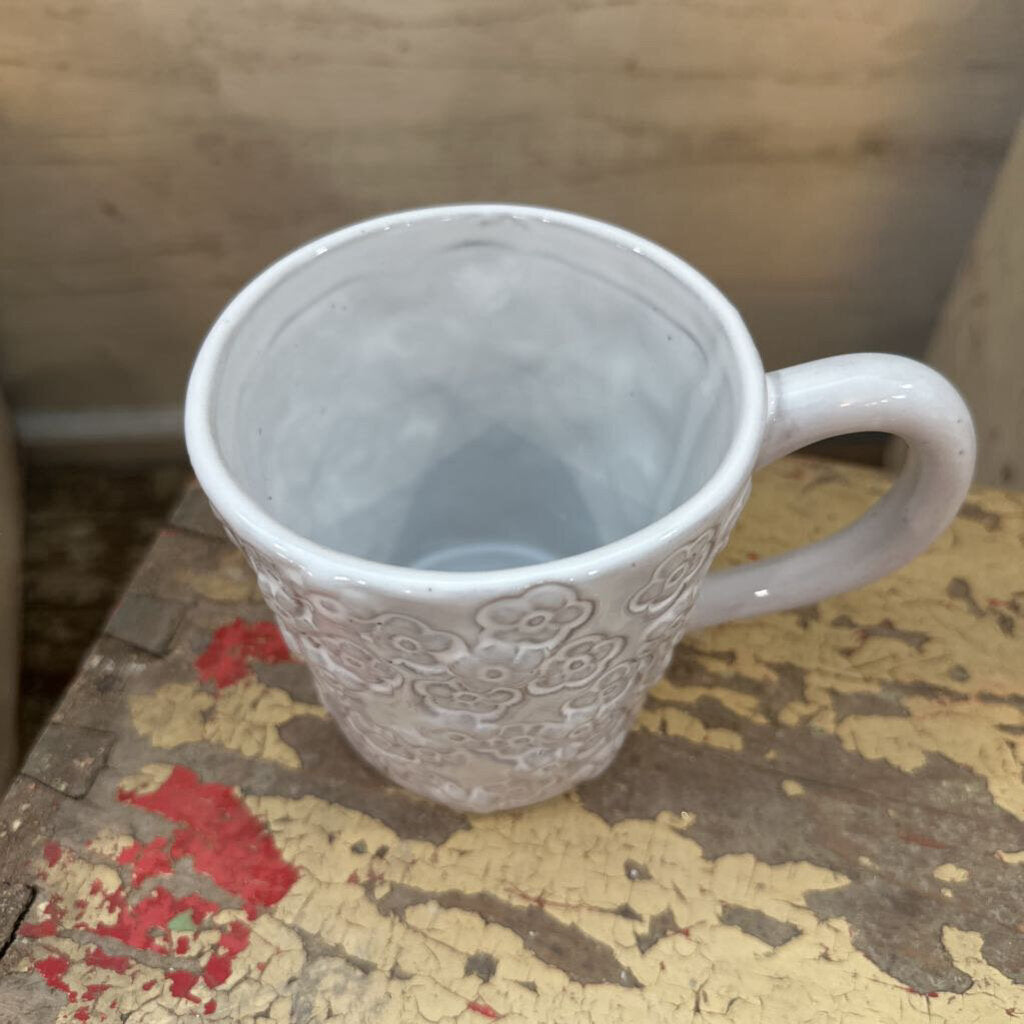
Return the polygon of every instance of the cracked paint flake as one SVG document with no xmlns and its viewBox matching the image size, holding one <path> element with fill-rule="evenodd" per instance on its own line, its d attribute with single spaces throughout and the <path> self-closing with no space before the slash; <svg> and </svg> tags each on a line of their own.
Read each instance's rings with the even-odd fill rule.
<svg viewBox="0 0 1024 1024">
<path fill-rule="evenodd" d="M 247 909 L 266 908 L 274 905 L 287 893 L 297 876 L 295 868 L 281 857 L 273 838 L 230 787 L 202 781 L 189 769 L 176 764 L 158 789 L 142 792 L 126 787 L 119 791 L 118 800 L 155 813 L 177 824 L 170 841 L 170 855 L 176 859 L 190 856 L 195 869 L 209 875 L 222 887 L 242 899 Z"/>
<path fill-rule="evenodd" d="M 248 674 L 251 663 L 255 661 L 273 664 L 290 660 L 291 655 L 276 625 L 270 621 L 249 621 L 239 618 L 216 630 L 206 648 L 194 662 L 201 681 L 213 683 L 219 690 L 230 687 Z"/>
<path fill-rule="evenodd" d="M 990 925 L 984 900 L 1024 864 L 1024 809 L 1020 781 L 1024 706 L 1015 701 L 1020 627 L 1010 631 L 998 615 L 1014 616 L 1015 562 L 1007 557 L 1005 530 L 1024 516 L 1024 505 L 991 493 L 922 559 L 886 581 L 794 614 L 719 627 L 682 647 L 619 761 L 603 780 L 530 810 L 468 819 L 428 840 L 396 832 L 373 816 L 372 801 L 355 810 L 316 796 L 235 794 L 297 874 L 285 893 L 249 920 L 242 909 L 226 907 L 179 931 L 168 926 L 169 953 L 96 943 L 98 926 L 117 924 L 105 896 L 141 869 L 134 901 L 164 881 L 159 844 L 103 832 L 84 861 L 63 851 L 41 892 L 25 924 L 54 932 L 17 940 L 23 969 L 46 982 L 33 962 L 56 958 L 45 969 L 53 980 L 138 1024 L 200 1019 L 365 1024 L 641 1020 L 677 1024 L 833 1024 L 983 1024 L 1024 1015 L 1014 927 Z M 222 689 L 187 681 L 132 695 L 133 722 L 160 749 L 198 742 L 228 758 L 295 768 L 277 729 L 310 720 L 305 705 L 253 678 L 247 669 Z M 830 524 L 801 513 L 815 501 L 852 515 L 883 489 L 876 475 L 845 469 L 823 477 L 796 461 L 763 474 L 727 563 L 792 547 L 796 522 L 815 540 Z M 123 789 L 142 796 L 162 791 L 174 769 L 153 765 L 122 781 Z M 906 932 L 864 936 L 864 926 L 906 897 Z M 940 812 L 943 799 L 976 815 L 974 833 L 958 832 Z M 632 751 L 648 756 L 642 801 L 632 790 Z M 599 950 L 608 950 L 601 983 L 588 974 Z M 815 484 L 795 498 L 786 473 Z M 939 907 L 925 929 L 913 927 L 922 908 Z M 547 929 L 547 939 L 570 936 L 557 950 L 529 933 Z M 951 579 L 964 579 L 979 616 L 959 588 L 946 593 Z M 625 971 L 637 984 L 616 984 L 608 970 Z M 187 860 L 174 863 L 177 884 L 189 877 Z M 182 975 L 177 996 L 167 971 L 190 972 Z M 973 565 L 965 571 L 962 550 L 969 542 Z M 69 1001 L 62 1022 L 82 1007 Z"/>
<path fill-rule="evenodd" d="M 297 1008 L 296 983 L 303 978 L 312 1020 L 363 1020 L 391 1024 L 461 1021 L 470 1003 L 489 1006 L 505 1020 L 605 1019 L 690 1020 L 695 990 L 701 990 L 701 1013 L 706 1020 L 790 1020 L 825 1020 L 838 1004 L 873 1020 L 938 1021 L 982 1021 L 993 999 L 990 991 L 959 995 L 956 1015 L 921 1004 L 855 950 L 843 921 L 820 921 L 806 905 L 806 894 L 846 886 L 846 879 L 805 863 L 767 865 L 746 854 L 707 859 L 698 844 L 674 830 L 675 815 L 609 825 L 567 796 L 530 813 L 481 818 L 440 845 L 400 837 L 370 817 L 309 796 L 296 800 L 269 796 L 244 799 L 251 812 L 277 837 L 283 860 L 298 868 L 298 878 L 277 904 L 248 923 L 235 911 L 201 924 L 217 924 L 202 946 L 211 956 L 233 920 L 252 929 L 247 943 L 237 954 L 231 987 L 210 990 L 197 968 L 190 993 L 217 1004 L 214 1018 L 248 1024 L 274 1007 L 285 1021 Z M 545 892 L 545 912 L 613 950 L 620 963 L 638 979 L 638 987 L 583 984 L 526 947 L 522 937 L 474 912 L 427 899 L 406 905 L 404 916 L 382 915 L 376 903 L 403 886 L 428 894 L 456 885 L 461 893 L 498 892 L 509 905 L 530 905 L 522 894 Z M 58 937 L 55 955 L 69 960 L 60 978 L 76 992 L 91 984 L 108 984 L 95 1003 L 100 1008 L 120 994 L 122 1009 L 147 1006 L 141 1021 L 170 1020 L 194 1004 L 175 992 L 165 973 L 137 964 L 128 972 L 88 965 L 90 944 Z M 764 942 L 722 921 L 724 906 L 748 908 L 788 927 L 797 936 L 773 951 L 771 969 L 764 968 Z M 114 868 L 79 863 L 51 879 L 64 903 L 89 893 L 98 877 L 108 883 Z M 627 900 L 638 910 L 645 933 L 657 919 L 676 923 L 644 950 L 636 940 L 638 925 L 609 912 Z M 468 959 L 484 952 L 497 966 L 487 982 L 464 968 Z M 371 861 L 380 868 L 371 889 L 341 881 L 353 872 L 367 878 Z M 624 862 L 642 863 L 651 878 L 638 884 L 621 869 Z M 950 954 L 974 962 L 978 949 L 957 939 Z M 310 963 L 303 936 L 316 936 L 317 959 Z M 370 965 L 369 974 L 347 967 L 344 955 Z M 382 845 L 389 849 L 383 862 L 372 857 Z M 510 848 L 519 852 L 511 863 L 500 855 Z M 148 772 L 151 785 L 168 771 Z M 1001 975 L 987 968 L 996 990 Z M 800 977 L 802 994 L 786 979 Z"/>
<path fill-rule="evenodd" d="M 969 872 L 963 868 L 951 863 L 945 863 L 934 869 L 933 873 L 934 877 L 942 881 L 953 883 L 958 883 L 966 881 L 969 877 Z"/>
<path fill-rule="evenodd" d="M 170 749 L 188 743 L 206 742 L 217 744 L 251 758 L 273 762 L 292 769 L 301 768 L 301 761 L 296 751 L 281 738 L 280 727 L 298 717 L 327 718 L 327 712 L 321 706 L 295 700 L 283 690 L 265 685 L 249 674 L 215 696 L 195 682 L 167 683 L 153 692 L 133 696 L 129 701 L 134 727 L 158 748 Z"/>
<path fill-rule="evenodd" d="M 187 585 L 195 592 L 208 600 L 227 603 L 243 603 L 260 599 L 260 592 L 241 552 L 235 549 L 225 550 L 214 569 L 205 571 L 196 571 L 192 569 L 181 569 L 177 575 L 179 580 Z"/>
</svg>

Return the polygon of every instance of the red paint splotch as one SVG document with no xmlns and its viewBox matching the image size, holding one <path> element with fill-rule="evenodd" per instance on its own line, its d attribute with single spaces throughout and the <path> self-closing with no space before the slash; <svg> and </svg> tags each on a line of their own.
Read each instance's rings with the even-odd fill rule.
<svg viewBox="0 0 1024 1024">
<path fill-rule="evenodd" d="M 77 993 L 72 990 L 64 980 L 64 976 L 70 967 L 70 962 L 67 957 L 59 955 L 53 955 L 33 962 L 34 968 L 44 979 L 50 988 L 64 992 L 67 996 L 69 1002 L 77 1002 Z"/>
<path fill-rule="evenodd" d="M 186 914 L 194 928 L 212 927 L 208 919 L 223 907 L 194 893 L 179 898 L 160 885 L 140 893 L 139 885 L 156 875 L 172 873 L 178 860 L 189 856 L 193 869 L 204 873 L 241 900 L 249 920 L 284 897 L 296 880 L 299 873 L 282 858 L 270 834 L 229 786 L 202 782 L 195 773 L 177 765 L 162 785 L 150 794 L 123 789 L 118 798 L 178 824 L 171 835 L 147 842 L 135 841 L 117 856 L 118 864 L 132 867 L 131 883 L 108 892 L 98 878 L 92 881 L 89 892 L 91 900 L 77 899 L 69 921 L 63 922 L 64 912 L 56 897 L 42 905 L 42 920 L 22 926 L 22 934 L 35 939 L 56 934 L 58 927 L 70 927 L 94 935 L 113 938 L 131 947 L 171 958 L 164 971 L 171 995 L 199 1005 L 203 1001 L 193 990 L 200 981 L 209 990 L 229 982 L 235 958 L 250 945 L 250 927 L 239 919 L 219 927 L 217 946 L 208 957 L 201 974 L 182 968 L 173 959 L 191 951 L 191 937 L 176 919 Z M 90 1019 L 88 1007 L 110 987 L 103 982 L 89 982 L 82 993 L 73 991 L 64 979 L 71 962 L 65 957 L 54 955 L 35 961 L 34 967 L 50 987 L 64 992 L 69 1004 L 77 1003 L 76 1016 L 84 1022 Z M 137 965 L 130 957 L 110 955 L 96 945 L 85 950 L 84 966 L 125 975 Z M 84 912 L 97 898 L 107 913 L 103 923 L 83 920 Z M 56 866 L 65 851 L 44 848 L 44 858 L 51 869 Z M 203 1003 L 204 1014 L 216 1011 L 215 998 Z M 143 992 L 152 989 L 157 983 L 153 978 L 140 985 Z"/>
<path fill-rule="evenodd" d="M 177 765 L 158 790 L 143 794 L 122 789 L 119 799 L 182 824 L 173 834 L 170 853 L 173 859 L 191 856 L 195 869 L 208 875 L 222 887 L 242 899 L 248 911 L 273 906 L 286 894 L 298 877 L 296 869 L 283 860 L 271 836 L 230 787 L 215 783 L 204 783 L 190 769 Z"/>
<path fill-rule="evenodd" d="M 84 961 L 87 966 L 108 970 L 118 974 L 125 974 L 132 964 L 131 958 L 124 956 L 109 955 L 97 946 L 87 950 Z"/>
<path fill-rule="evenodd" d="M 63 851 L 61 847 L 57 842 L 49 841 L 45 843 L 43 850 L 43 855 L 49 867 L 54 867 L 61 858 Z"/>
<path fill-rule="evenodd" d="M 171 873 L 173 866 L 167 851 L 168 838 L 161 836 L 146 844 L 136 841 L 120 853 L 117 858 L 118 865 L 132 865 L 132 885 L 137 887 L 151 877 Z"/>
<path fill-rule="evenodd" d="M 192 989 L 199 980 L 198 976 L 192 972 L 185 970 L 174 970 L 165 972 L 165 977 L 171 982 L 170 993 L 173 997 L 184 998 L 195 1003 L 202 1002 L 199 997 L 192 993 Z"/>
<path fill-rule="evenodd" d="M 499 1019 L 502 1015 L 497 1012 L 493 1007 L 485 1003 L 475 1001 L 467 1003 L 467 1009 L 489 1019 Z"/>
<path fill-rule="evenodd" d="M 226 932 L 222 933 L 218 941 L 219 949 L 224 951 L 211 954 L 204 969 L 203 979 L 209 988 L 214 988 L 223 984 L 230 976 L 234 958 L 241 952 L 248 947 L 250 930 L 245 924 L 239 921 L 232 921 Z"/>
<path fill-rule="evenodd" d="M 235 684 L 248 673 L 250 660 L 274 663 L 290 660 L 289 651 L 276 626 L 271 622 L 249 622 L 239 619 L 215 631 L 209 644 L 195 662 L 201 681 L 215 683 L 218 688 L 224 688 Z"/>
<path fill-rule="evenodd" d="M 77 1010 L 73 1015 L 74 1019 L 85 1024 L 89 1019 L 90 1015 L 89 1008 L 83 1007 Z"/>
<path fill-rule="evenodd" d="M 145 982 L 140 986 L 142 991 L 148 991 L 152 989 L 157 983 L 155 979 L 150 979 Z"/>
<path fill-rule="evenodd" d="M 40 938 L 54 936 L 64 917 L 64 913 L 58 897 L 53 897 L 40 907 L 43 917 L 42 921 L 31 923 L 23 923 L 18 931 L 21 936 L 27 938 Z"/>
<path fill-rule="evenodd" d="M 232 958 L 224 954 L 212 954 L 204 968 L 203 979 L 206 985 L 212 989 L 224 984 L 230 975 L 232 968 Z"/>
<path fill-rule="evenodd" d="M 113 937 L 135 948 L 167 955 L 171 950 L 170 920 L 182 913 L 190 912 L 194 924 L 198 927 L 207 917 L 220 909 L 217 905 L 194 894 L 181 898 L 175 897 L 163 887 L 157 887 L 151 894 L 133 905 L 129 903 L 123 890 L 119 888 L 113 892 L 104 894 L 104 901 L 108 909 L 118 916 L 113 923 L 101 923 L 94 926 L 79 924 L 75 927 L 90 931 L 97 935 Z"/>
<path fill-rule="evenodd" d="M 233 957 L 246 949 L 249 944 L 250 929 L 241 921 L 232 921 L 227 930 L 220 936 L 219 945 Z"/>
</svg>

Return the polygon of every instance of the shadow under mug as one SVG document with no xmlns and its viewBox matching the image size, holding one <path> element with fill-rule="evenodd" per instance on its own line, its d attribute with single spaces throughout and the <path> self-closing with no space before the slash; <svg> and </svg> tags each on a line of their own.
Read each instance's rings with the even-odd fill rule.
<svg viewBox="0 0 1024 1024">
<path fill-rule="evenodd" d="M 614 758 L 649 687 L 659 679 L 684 629 L 805 605 L 886 574 L 921 552 L 950 521 L 967 491 L 974 462 L 974 435 L 968 411 L 952 385 L 926 366 L 894 355 L 842 355 L 766 375 L 741 317 L 717 289 L 683 260 L 630 232 L 565 212 L 501 204 L 418 209 L 357 224 L 308 244 L 268 268 L 238 295 L 215 322 L 196 360 L 188 391 L 185 434 L 195 471 L 214 508 L 249 560 L 290 648 L 309 666 L 321 699 L 356 750 L 394 782 L 455 808 L 486 812 L 543 800 L 603 771 Z M 856 523 L 828 539 L 773 559 L 706 575 L 745 502 L 754 468 L 824 437 L 865 430 L 897 433 L 909 443 L 908 461 L 889 492 Z"/>
</svg>

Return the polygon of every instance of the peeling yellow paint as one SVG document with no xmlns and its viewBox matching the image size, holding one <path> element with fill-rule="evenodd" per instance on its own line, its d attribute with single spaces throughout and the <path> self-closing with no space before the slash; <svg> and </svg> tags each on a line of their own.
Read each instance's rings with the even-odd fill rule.
<svg viewBox="0 0 1024 1024">
<path fill-rule="evenodd" d="M 694 704 L 703 697 L 712 697 L 728 709 L 759 724 L 766 721 L 758 709 L 758 697 L 752 694 L 715 687 L 695 685 L 675 685 L 670 690 L 662 688 L 658 693 L 670 694 L 673 700 Z"/>
<path fill-rule="evenodd" d="M 186 743 L 205 741 L 236 751 L 247 757 L 274 762 L 293 769 L 301 767 L 298 754 L 280 738 L 279 727 L 301 715 L 325 718 L 328 714 L 321 706 L 297 701 L 283 690 L 266 686 L 252 676 L 246 676 L 236 684 L 221 691 L 215 696 L 196 683 L 170 683 L 149 694 L 134 696 L 129 701 L 135 729 L 157 747 L 170 749 Z"/>
<path fill-rule="evenodd" d="M 178 579 L 202 596 L 212 601 L 228 603 L 239 603 L 259 600 L 261 595 L 255 580 L 240 551 L 233 548 L 226 551 L 219 559 L 215 569 L 199 573 L 189 570 L 180 570 L 177 575 Z"/>
<path fill-rule="evenodd" d="M 946 926 L 941 940 L 953 963 L 973 980 L 965 993 L 914 993 L 857 950 L 844 918 L 821 920 L 808 906 L 808 894 L 850 886 L 848 878 L 806 862 L 763 863 L 750 854 L 708 855 L 691 811 L 607 824 L 572 794 L 523 811 L 475 818 L 440 845 L 403 838 L 372 816 L 313 797 L 249 796 L 246 804 L 267 826 L 300 877 L 280 903 L 251 922 L 250 946 L 236 957 L 228 986 L 216 989 L 217 1010 L 207 1018 L 193 1004 L 172 998 L 162 972 L 140 964 L 134 977 L 89 975 L 112 986 L 96 1004 L 104 1012 L 115 998 L 133 1024 L 180 1024 L 184 1020 L 329 1024 L 484 1024 L 470 1003 L 490 1008 L 505 1022 L 700 1024 L 987 1024 L 1024 1015 L 1022 990 L 984 960 L 982 936 Z M 1019 586 L 1019 562 L 1007 557 L 1007 538 L 961 519 L 930 553 L 897 575 L 808 611 L 724 626 L 694 639 L 687 654 L 702 668 L 698 683 L 662 681 L 654 693 L 664 701 L 642 712 L 639 727 L 752 758 L 740 731 L 705 726 L 696 704 L 710 700 L 771 736 L 767 762 L 787 756 L 787 727 L 834 735 L 843 749 L 914 774 L 937 754 L 978 774 L 999 806 L 1024 820 L 1024 791 L 1020 785 L 1024 715 L 1014 702 L 1019 646 L 995 615 Z M 249 677 L 216 695 L 193 682 L 170 683 L 131 701 L 132 719 L 139 733 L 163 750 L 198 741 L 294 769 L 297 754 L 280 739 L 279 726 L 298 715 L 325 714 Z M 762 477 L 724 563 L 737 564 L 753 547 L 762 558 L 794 545 L 794 523 L 813 541 L 865 507 L 884 487 L 876 474 L 847 469 L 829 476 L 807 467 L 795 482 L 772 470 Z M 582 984 L 531 947 L 531 936 L 430 896 L 487 893 L 507 906 L 542 913 L 605 949 L 639 985 Z M 111 910 L 89 893 L 94 879 L 116 886 L 115 861 L 130 838 L 107 830 L 59 877 L 54 893 L 67 905 L 82 898 L 89 921 L 102 922 Z M 724 920 L 739 906 L 796 928 L 796 934 L 776 948 Z M 25 941 L 24 969 L 31 970 L 31 951 L 53 948 L 72 960 L 70 978 L 83 983 L 83 941 L 62 934 L 41 944 Z M 240 600 L 230 564 L 189 582 L 209 600 Z M 943 900 L 962 899 L 969 870 L 951 861 L 933 870 Z M 774 776 L 785 795 L 811 803 L 818 787 L 812 771 L 789 768 L 804 780 Z M 122 784 L 146 792 L 166 779 L 168 765 L 151 765 Z M 400 914 L 381 912 L 396 885 L 423 893 Z M 968 599 L 947 594 L 948 581 L 974 573 L 986 583 Z M 1024 508 L 1007 496 L 985 495 L 986 509 L 1019 519 Z M 492 955 L 497 969 L 487 982 L 466 968 L 470 955 Z M 657 915 L 674 923 L 645 952 L 639 938 Z M 806 516 L 801 488 L 811 482 L 828 516 Z M 213 948 L 217 931 L 197 935 L 200 960 Z M 995 852 L 1005 864 L 1024 864 L 1024 849 Z M 858 867 L 881 873 L 874 859 L 859 854 Z M 216 918 L 223 924 L 242 913 L 228 909 Z M 627 861 L 644 866 L 630 877 Z M 71 1004 L 59 1020 L 71 1024 Z"/>
<path fill-rule="evenodd" d="M 934 870 L 933 874 L 936 879 L 941 881 L 953 883 L 960 883 L 965 881 L 970 877 L 968 871 L 961 867 L 951 863 L 945 863 Z"/>
<path fill-rule="evenodd" d="M 1024 821 L 1024 788 L 1020 786 L 1021 754 L 1019 743 L 1013 742 L 997 727 L 1001 724 L 1018 724 L 1019 713 L 1002 705 L 969 701 L 941 704 L 921 698 L 906 698 L 903 703 L 912 715 L 907 718 L 880 718 L 876 716 L 850 716 L 836 730 L 845 747 L 868 758 L 885 760 L 906 771 L 913 771 L 924 765 L 928 752 L 938 753 L 974 771 L 987 781 L 992 797 L 1001 806 Z"/>
<path fill-rule="evenodd" d="M 162 786 L 170 775 L 174 766 L 170 764 L 158 763 L 152 763 L 144 766 L 137 772 L 125 778 L 122 783 L 123 788 L 131 790 L 140 795 L 154 792 Z"/>
<path fill-rule="evenodd" d="M 311 797 L 296 798 L 248 797 L 247 804 L 275 833 L 284 856 L 301 869 L 300 878 L 277 907 L 251 921 L 250 946 L 236 958 L 228 986 L 216 989 L 216 1019 L 251 1024 L 259 1017 L 289 1021 L 301 1000 L 309 1021 L 371 1021 L 375 1024 L 477 1023 L 468 1003 L 490 1006 L 507 1021 L 567 1020 L 660 1022 L 847 1020 L 981 1024 L 1016 998 L 1010 983 L 980 959 L 980 939 L 948 929 L 944 940 L 954 961 L 984 981 L 962 996 L 929 999 L 906 992 L 854 948 L 844 921 L 819 921 L 805 904 L 805 893 L 848 884 L 842 876 L 805 863 L 768 865 L 747 854 L 706 859 L 697 843 L 673 831 L 674 815 L 610 826 L 569 797 L 555 800 L 529 813 L 481 817 L 439 846 L 402 838 L 373 818 Z M 607 946 L 644 988 L 579 984 L 531 952 L 520 935 L 462 909 L 443 909 L 431 900 L 408 907 L 403 918 L 382 915 L 374 905 L 395 883 L 429 891 L 491 892 L 521 907 L 543 894 L 546 912 Z M 172 998 L 159 972 L 149 971 L 161 983 L 149 993 L 138 992 L 138 980 L 110 974 L 107 997 L 145 1021 L 176 1020 L 195 1009 Z M 776 950 L 719 920 L 722 903 L 746 906 L 793 925 L 800 934 Z M 666 935 L 644 954 L 636 944 L 641 925 L 609 912 L 625 902 L 644 916 L 670 909 L 683 933 Z M 93 877 L 114 883 L 113 867 L 81 862 L 60 876 L 60 896 L 69 901 L 88 893 Z M 490 952 L 499 966 L 488 983 L 465 971 L 467 956 Z M 366 880 L 372 854 L 352 852 L 357 839 L 368 852 L 386 844 L 387 857 L 373 862 L 381 877 L 370 893 L 348 879 Z M 81 943 L 58 939 L 59 951 L 73 960 L 72 977 L 84 986 Z M 644 864 L 651 879 L 632 883 L 621 867 L 630 857 Z M 312 964 L 301 935 L 315 936 L 324 952 Z M 217 931 L 198 935 L 199 960 L 211 951 Z M 243 915 L 225 910 L 214 919 L 220 926 Z M 155 765 L 142 775 L 152 781 L 165 772 Z M 368 975 L 352 965 L 353 958 L 372 966 Z M 104 851 L 117 852 L 116 837 L 108 836 Z M 692 1013 L 699 990 L 701 1015 Z M 294 981 L 303 974 L 301 997 Z"/>
<path fill-rule="evenodd" d="M 639 714 L 638 727 L 654 732 L 661 732 L 720 749 L 736 751 L 741 750 L 743 746 L 742 737 L 735 731 L 723 728 L 707 728 L 695 717 L 687 712 L 674 707 L 661 707 L 657 708 L 646 708 Z"/>
<path fill-rule="evenodd" d="M 205 714 L 216 702 L 212 694 L 204 690 L 195 682 L 167 683 L 154 693 L 129 697 L 129 705 L 135 729 L 157 747 L 169 749 L 185 743 L 201 741 L 204 736 Z"/>
</svg>

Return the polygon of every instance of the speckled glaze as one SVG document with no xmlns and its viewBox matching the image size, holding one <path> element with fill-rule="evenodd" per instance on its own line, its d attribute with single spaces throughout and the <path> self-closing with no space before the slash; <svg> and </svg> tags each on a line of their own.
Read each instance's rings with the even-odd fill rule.
<svg viewBox="0 0 1024 1024">
<path fill-rule="evenodd" d="M 621 229 L 556 211 L 504 206 L 463 206 L 398 213 L 342 230 L 286 256 L 245 288 L 213 326 L 192 372 L 186 411 L 187 442 L 196 473 L 214 508 L 257 572 L 260 587 L 292 650 L 309 665 L 322 700 L 356 750 L 398 784 L 459 809 L 488 812 L 543 800 L 601 772 L 615 756 L 649 687 L 658 680 L 683 630 L 810 603 L 883 575 L 920 553 L 954 516 L 971 480 L 975 445 L 969 413 L 949 382 L 919 363 L 888 355 L 839 356 L 767 375 L 738 313 L 708 281 L 677 257 Z M 861 430 L 888 431 L 906 438 L 911 455 L 890 493 L 857 523 L 823 542 L 771 560 L 707 576 L 744 505 L 754 468 L 823 437 Z"/>
</svg>

